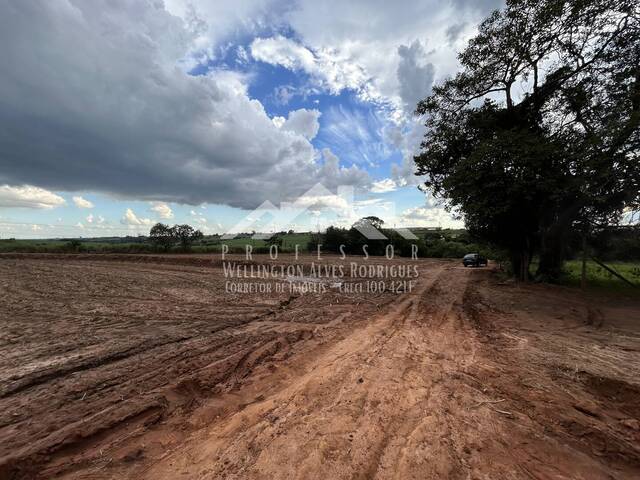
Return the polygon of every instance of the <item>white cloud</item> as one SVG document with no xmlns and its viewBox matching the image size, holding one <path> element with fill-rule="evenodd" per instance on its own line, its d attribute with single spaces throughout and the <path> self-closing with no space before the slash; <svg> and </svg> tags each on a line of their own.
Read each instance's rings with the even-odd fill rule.
<svg viewBox="0 0 640 480">
<path fill-rule="evenodd" d="M 286 85 L 275 87 L 273 96 L 276 104 L 281 105 L 287 105 L 292 98 L 296 95 L 296 91 L 293 87 Z"/>
<path fill-rule="evenodd" d="M 131 208 L 127 208 L 124 215 L 121 220 L 122 225 L 137 226 L 149 226 L 154 224 L 153 220 L 146 218 L 140 218 L 135 214 Z"/>
<path fill-rule="evenodd" d="M 287 120 L 279 127 L 283 130 L 289 131 L 303 136 L 309 140 L 312 140 L 317 134 L 320 126 L 318 120 L 321 114 L 318 110 L 314 109 L 308 110 L 304 108 L 289 112 Z"/>
<path fill-rule="evenodd" d="M 400 45 L 398 48 L 398 53 L 401 58 L 397 70 L 397 74 L 399 85 L 399 94 L 405 109 L 409 114 L 414 110 L 419 100 L 424 98 L 431 93 L 431 87 L 433 83 L 435 74 L 435 68 L 433 64 L 426 62 L 426 54 L 422 45 L 419 40 L 415 40 L 410 46 Z"/>
<path fill-rule="evenodd" d="M 104 217 L 100 215 L 96 216 L 92 215 L 94 214 L 89 214 L 85 219 L 87 223 L 96 225 L 96 226 L 104 224 L 106 221 Z"/>
<path fill-rule="evenodd" d="M 291 70 L 301 70 L 310 73 L 314 73 L 318 68 L 315 55 L 310 50 L 291 39 L 281 36 L 277 36 L 270 38 L 257 38 L 253 40 L 250 46 L 251 53 L 254 59 L 274 65 L 279 65 Z"/>
<path fill-rule="evenodd" d="M 224 67 L 194 78 L 186 73 L 190 68 L 226 58 L 225 53 L 234 51 L 243 64 L 252 58 L 306 73 L 312 79 L 302 87 L 279 89 L 273 94 L 280 104 L 288 103 L 292 95 L 326 91 L 336 94 L 349 88 L 363 100 L 372 101 L 397 124 L 402 160 L 390 173 L 397 186 L 416 184 L 412 156 L 424 129 L 407 118 L 413 102 L 429 92 L 431 80 L 450 75 L 457 67 L 455 51 L 489 10 L 503 3 L 499 0 L 406 1 L 342 0 L 279 2 L 272 0 L 166 0 L 162 2 L 15 2 L 0 15 L 0 60 L 12 70 L 0 78 L 0 129 L 13 140 L 0 157 L 0 182 L 10 184 L 29 183 L 52 190 L 78 191 L 93 190 L 144 200 L 198 204 L 204 201 L 252 208 L 266 198 L 276 202 L 289 199 L 319 182 L 328 186 L 343 181 L 366 186 L 369 180 L 366 170 L 343 167 L 332 152 L 320 154 L 309 141 L 317 135 L 317 119 L 308 113 L 270 119 L 261 103 L 248 95 L 249 76 Z M 46 201 L 20 200 L 18 207 L 47 208 L 63 204 L 65 199 L 40 188 L 51 196 Z M 375 143 L 373 149 L 356 152 L 369 165 L 386 153 Z M 235 38 L 255 38 L 248 50 L 233 43 Z M 264 34 L 275 30 L 293 32 L 294 39 Z M 0 205 L 17 201 L 0 188 Z M 357 163 L 346 152 L 332 147 L 349 164 Z M 331 129 L 328 118 L 323 117 L 323 128 Z M 347 129 L 334 130 L 343 136 Z"/>
<path fill-rule="evenodd" d="M 351 207 L 347 200 L 337 195 L 305 195 L 296 200 L 295 206 L 299 208 L 306 208 L 311 210 L 312 214 L 317 215 L 323 209 L 329 209 L 340 212 L 349 210 Z"/>
<path fill-rule="evenodd" d="M 338 94 L 344 89 L 350 89 L 356 91 L 364 97 L 372 95 L 369 91 L 368 78 L 363 68 L 352 62 L 350 58 L 331 48 L 322 48 L 313 52 L 308 48 L 289 38 L 279 35 L 274 37 L 254 39 L 250 46 L 251 53 L 254 59 L 273 65 L 278 65 L 293 71 L 301 71 L 311 76 L 313 84 L 309 87 L 325 89 L 334 94 Z"/>
<path fill-rule="evenodd" d="M 73 196 L 72 199 L 75 205 L 79 208 L 85 208 L 90 209 L 94 207 L 94 204 L 80 196 Z"/>
<path fill-rule="evenodd" d="M 163 202 L 152 202 L 151 210 L 155 212 L 163 219 L 170 219 L 174 217 L 173 212 L 169 205 Z"/>
<path fill-rule="evenodd" d="M 190 214 L 193 222 L 201 226 L 205 226 L 206 225 L 208 221 L 203 215 L 204 214 L 195 210 L 190 210 Z"/>
<path fill-rule="evenodd" d="M 371 188 L 371 192 L 376 193 L 380 193 L 391 192 L 396 190 L 398 186 L 394 180 L 390 178 L 387 178 L 382 180 L 373 182 Z"/>
<path fill-rule="evenodd" d="M 350 69 L 361 73 L 356 76 L 361 94 L 364 98 L 391 104 L 396 111 L 396 115 L 407 115 L 406 106 L 402 98 L 402 78 L 398 78 L 398 73 L 414 76 L 415 68 L 405 72 L 400 66 L 403 60 L 401 46 L 411 46 L 417 41 L 430 48 L 416 65 L 420 67 L 432 62 L 434 71 L 425 73 L 436 74 L 441 78 L 451 75 L 458 67 L 455 48 L 451 39 L 462 32 L 452 32 L 452 27 L 464 23 L 470 26 L 475 25 L 492 10 L 503 5 L 503 0 L 454 0 L 447 2 L 436 0 L 402 0 L 391 2 L 380 0 L 326 0 L 322 2 L 310 0 L 301 0 L 284 15 L 285 19 L 307 50 L 311 52 L 323 52 L 330 59 L 324 61 L 338 70 Z M 472 28 L 465 28 L 464 33 L 472 32 Z"/>
<path fill-rule="evenodd" d="M 12 141 L 0 157 L 0 182 L 27 183 L 57 190 L 93 190 L 142 200 L 198 204 L 206 202 L 253 208 L 267 198 L 277 203 L 294 197 L 317 183 L 325 181 L 319 153 L 307 139 L 314 135 L 315 123 L 310 118 L 289 130 L 277 127 L 258 100 L 250 98 L 247 91 L 248 76 L 220 68 L 195 77 L 175 66 L 187 58 L 186 64 L 215 56 L 229 42 L 222 43 L 223 32 L 251 31 L 265 18 L 277 14 L 279 8 L 267 2 L 195 2 L 192 9 L 184 2 L 173 0 L 166 6 L 181 19 L 167 12 L 162 2 L 108 2 L 40 3 L 18 2 L 0 15 L 0 59 L 12 67 L 10 74 L 0 76 L 0 127 Z"/>
<path fill-rule="evenodd" d="M 0 207 L 13 208 L 51 209 L 62 205 L 66 203 L 62 197 L 42 188 L 26 185 L 18 186 L 0 185 Z"/>
<path fill-rule="evenodd" d="M 464 228 L 464 223 L 462 220 L 456 219 L 451 213 L 446 211 L 443 207 L 433 206 L 428 206 L 422 207 L 418 206 L 403 211 L 400 217 L 402 223 L 407 226 L 424 227 L 459 228 Z"/>
<path fill-rule="evenodd" d="M 35 232 L 42 230 L 42 227 L 36 224 L 32 224 L 31 226 L 31 230 Z"/>
<path fill-rule="evenodd" d="M 327 188 L 332 189 L 342 185 L 354 187 L 368 185 L 370 181 L 369 175 L 366 171 L 361 169 L 354 165 L 350 167 L 345 167 L 340 165 L 339 159 L 329 148 L 325 148 L 321 150 L 324 163 L 321 168 L 321 177 L 323 180 L 322 184 Z"/>
<path fill-rule="evenodd" d="M 286 118 L 281 116 L 274 116 L 272 119 L 272 121 L 277 128 L 281 128 L 284 124 L 286 122 Z"/>
</svg>

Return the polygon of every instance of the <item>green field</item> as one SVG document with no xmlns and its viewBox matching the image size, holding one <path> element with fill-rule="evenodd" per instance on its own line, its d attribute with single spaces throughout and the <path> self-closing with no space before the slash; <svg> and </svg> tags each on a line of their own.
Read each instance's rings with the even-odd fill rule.
<svg viewBox="0 0 640 480">
<path fill-rule="evenodd" d="M 49 253 L 159 253 L 144 237 L 100 238 L 77 239 L 80 243 L 72 244 L 71 239 L 0 239 L 0 253 L 16 252 Z M 608 266 L 639 287 L 631 287 L 593 261 L 588 261 L 587 266 L 587 284 L 590 289 L 604 289 L 640 292 L 640 262 L 605 262 Z M 463 240 L 459 231 L 418 231 L 417 234 L 427 241 L 425 256 L 435 257 L 458 258 L 470 251 L 483 250 L 478 246 Z M 251 245 L 255 253 L 269 253 L 269 241 L 258 239 L 253 239 L 248 236 L 223 241 L 217 236 L 205 236 L 201 241 L 193 245 L 190 251 L 194 253 L 221 253 L 222 244 L 228 245 L 230 253 L 243 253 L 247 245 Z M 279 252 L 292 253 L 296 244 L 300 245 L 299 249 L 301 253 L 307 251 L 307 245 L 313 236 L 309 231 L 305 233 L 290 233 L 279 235 L 283 242 L 279 247 Z M 564 265 L 565 274 L 561 281 L 564 285 L 580 287 L 582 265 L 580 260 L 569 260 Z M 177 247 L 169 253 L 180 253 Z M 490 252 L 486 252 L 487 257 L 494 258 Z M 536 267 L 535 262 L 531 265 L 534 272 Z"/>
<path fill-rule="evenodd" d="M 81 244 L 73 245 L 70 239 L 0 239 L 0 253 L 16 252 L 21 253 L 69 253 L 73 252 L 84 253 L 152 253 L 157 252 L 145 237 L 130 237 L 128 238 L 98 238 L 76 239 Z M 192 246 L 191 253 L 217 253 L 221 251 L 223 243 L 228 245 L 231 253 L 245 251 L 245 245 L 251 245 L 256 253 L 261 252 L 265 253 L 269 247 L 269 243 L 265 240 L 246 237 L 223 240 L 216 236 L 205 236 L 202 240 Z M 293 233 L 281 235 L 282 243 L 279 248 L 279 252 L 293 252 L 297 243 L 301 252 L 305 251 L 311 237 L 311 233 Z M 180 249 L 176 248 L 170 252 L 178 253 Z"/>
<path fill-rule="evenodd" d="M 586 270 L 588 287 L 602 288 L 607 289 L 634 289 L 593 261 L 588 261 Z M 614 270 L 639 287 L 636 290 L 640 291 L 640 262 L 605 262 L 606 265 Z M 565 271 L 564 283 L 573 286 L 580 286 L 582 266 L 581 260 L 571 260 L 566 262 L 564 267 Z"/>
</svg>

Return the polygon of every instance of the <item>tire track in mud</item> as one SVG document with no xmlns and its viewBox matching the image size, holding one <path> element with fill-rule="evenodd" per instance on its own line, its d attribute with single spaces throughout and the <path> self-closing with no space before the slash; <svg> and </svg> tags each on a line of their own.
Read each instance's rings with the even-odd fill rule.
<svg viewBox="0 0 640 480">
<path fill-rule="evenodd" d="M 266 315 L 265 320 L 232 329 L 235 335 L 248 335 L 245 341 L 232 339 L 220 358 L 202 356 L 204 345 L 196 347 L 194 357 L 202 360 L 187 374 L 169 374 L 157 397 L 146 397 L 149 406 L 130 417 L 135 427 L 116 422 L 100 433 L 66 445 L 38 472 L 41 479 L 60 474 L 64 478 L 208 479 L 327 478 L 397 479 L 414 478 L 574 478 L 578 479 L 637 478 L 634 448 L 624 438 L 618 443 L 606 424 L 594 424 L 606 417 L 592 417 L 572 407 L 578 392 L 550 377 L 540 355 L 531 353 L 532 325 L 498 307 L 487 294 L 487 271 L 467 270 L 442 261 L 431 269 L 423 268 L 417 290 L 397 297 L 391 304 L 377 303 L 371 318 L 355 324 L 351 318 L 365 307 L 358 304 L 333 308 L 334 320 L 317 324 L 310 317 L 328 307 L 310 297 Z M 618 402 L 631 413 L 633 390 L 585 379 L 578 379 L 594 391 L 622 392 L 631 396 Z M 541 387 L 538 391 L 524 390 L 522 376 L 535 376 Z M 158 361 L 174 363 L 183 354 L 190 363 L 191 351 L 187 348 Z M 614 451 L 594 450 L 593 445 L 612 443 Z M 506 320 L 522 327 L 519 331 L 505 326 Z M 95 455 L 103 447 L 109 452 L 104 458 Z M 121 374 L 127 386 L 136 381 Z M 582 392 L 583 402 L 594 398 Z M 593 404 L 587 404 L 584 411 L 593 412 Z M 323 328 L 336 329 L 325 335 Z M 568 419 L 577 423 L 559 423 Z"/>
<path fill-rule="evenodd" d="M 0 339 L 8 344 L 10 353 L 18 363 L 8 363 L 0 397 L 0 437 L 7 440 L 0 447 L 0 478 L 48 478 L 64 471 L 72 472 L 102 462 L 92 447 L 99 444 L 114 445 L 113 437 L 123 431 L 136 436 L 166 424 L 179 431 L 192 411 L 212 397 L 235 391 L 251 379 L 253 369 L 275 358 L 286 358 L 295 344 L 316 336 L 322 337 L 324 328 L 337 329 L 345 320 L 354 321 L 376 306 L 361 305 L 354 319 L 350 317 L 356 298 L 318 310 L 321 299 L 311 296 L 301 303 L 296 298 L 259 297 L 249 304 L 245 300 L 218 295 L 224 280 L 208 273 L 208 280 L 201 280 L 202 268 L 181 267 L 178 275 L 164 275 L 164 265 L 126 270 L 126 266 L 101 263 L 96 277 L 91 261 L 83 265 L 65 264 L 59 269 L 47 260 L 0 262 L 0 267 L 5 274 L 20 269 L 9 300 L 0 311 L 11 312 L 10 334 Z M 150 319 L 145 310 L 156 304 L 157 285 L 176 285 L 176 298 L 186 298 L 176 316 L 172 311 L 162 312 L 163 317 Z M 57 337 L 49 338 L 37 326 L 48 321 L 64 326 Z M 19 341 L 37 346 L 33 355 L 14 341 L 24 324 L 35 337 L 23 336 Z M 111 315 L 93 316 L 93 304 L 108 301 Z M 192 293 L 199 294 L 202 285 L 211 285 L 205 301 L 193 303 Z M 115 289 L 130 287 L 126 295 L 112 296 Z M 70 289 L 78 304 L 68 311 Z M 98 343 L 97 329 L 109 336 L 106 342 Z M 290 320 L 314 313 L 302 323 Z M 341 321 L 335 323 L 330 319 L 334 310 Z M 221 320 L 227 317 L 235 311 L 234 319 Z M 78 337 L 87 333 L 96 338 Z M 42 287 L 35 291 L 29 285 Z"/>
<path fill-rule="evenodd" d="M 301 437 L 299 442 L 294 440 L 299 449 L 304 446 L 304 457 L 282 459 L 282 450 L 277 444 L 281 436 L 271 437 L 278 427 L 271 426 L 259 414 L 252 426 L 243 425 L 243 430 L 225 434 L 225 438 L 232 441 L 232 445 L 221 446 L 217 466 L 228 464 L 236 467 L 219 470 L 214 467 L 215 473 L 202 478 L 214 478 L 218 475 L 230 478 L 249 478 L 258 471 L 281 478 L 290 475 L 301 478 L 324 469 L 318 464 L 309 465 L 311 458 L 341 449 L 339 445 L 319 445 L 316 439 L 310 439 L 303 430 L 323 432 L 329 422 L 336 433 L 352 430 L 351 451 L 355 449 L 353 442 L 367 440 L 368 445 L 353 455 L 363 455 L 361 459 L 343 458 L 342 466 L 349 470 L 349 465 L 358 464 L 360 468 L 350 472 L 358 478 L 372 478 L 379 473 L 383 476 L 390 467 L 386 457 L 394 458 L 402 447 L 400 440 L 405 432 L 412 432 L 419 428 L 422 410 L 431 402 L 429 397 L 430 383 L 440 383 L 440 376 L 433 374 L 434 365 L 432 361 L 438 357 L 433 348 L 424 349 L 424 339 L 415 335 L 428 326 L 422 321 L 424 302 L 435 301 L 430 298 L 439 283 L 443 283 L 450 274 L 450 270 L 441 268 L 432 278 L 424 283 L 419 290 L 400 299 L 362 331 L 357 330 L 310 367 L 311 371 L 300 378 L 278 395 L 274 402 L 285 406 L 269 410 L 269 415 L 287 419 L 287 437 Z M 439 298 L 435 300 L 450 310 L 451 304 L 461 300 L 464 288 L 448 288 L 451 300 Z M 248 461 L 244 447 L 250 443 L 254 445 L 253 452 L 264 452 Z M 266 470 L 260 459 L 266 456 L 273 459 L 268 464 L 278 464 L 278 470 Z M 148 474 L 149 478 L 157 477 L 158 471 L 152 467 Z M 354 404 L 365 406 L 365 411 L 352 408 Z M 416 396 L 411 393 L 411 388 L 417 388 L 421 394 Z M 181 455 L 179 449 L 170 459 L 174 460 Z M 370 416 L 378 418 L 377 422 L 367 421 Z M 337 472 L 323 470 L 326 476 Z M 441 306 L 433 310 L 441 314 Z M 332 394 L 325 388 L 331 384 Z M 312 404 L 300 401 L 307 398 Z M 337 415 L 338 421 L 331 419 Z"/>
<path fill-rule="evenodd" d="M 487 344 L 486 331 L 497 333 L 485 301 L 473 285 L 477 273 L 446 266 L 424 281 L 419 291 L 401 297 L 360 329 L 356 330 L 314 359 L 298 374 L 289 377 L 281 387 L 184 442 L 162 460 L 151 460 L 130 473 L 139 478 L 170 479 L 181 473 L 188 478 L 215 479 L 289 478 L 310 479 L 343 478 L 381 479 L 430 478 L 467 478 L 471 475 L 489 478 L 610 478 L 600 459 L 564 444 L 565 438 L 549 437 L 547 426 L 530 422 L 520 410 L 519 396 L 499 388 L 504 384 L 517 384 L 518 372 L 504 372 L 500 363 L 495 364 L 496 348 Z M 510 375 L 499 381 L 483 374 L 488 370 Z"/>
</svg>

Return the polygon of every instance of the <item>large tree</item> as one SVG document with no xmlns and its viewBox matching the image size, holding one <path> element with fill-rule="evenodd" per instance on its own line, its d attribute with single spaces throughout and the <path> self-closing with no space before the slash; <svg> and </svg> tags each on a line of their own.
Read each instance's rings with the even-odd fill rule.
<svg viewBox="0 0 640 480">
<path fill-rule="evenodd" d="M 203 233 L 199 230 L 194 229 L 194 228 L 187 224 L 181 225 L 175 225 L 171 228 L 171 232 L 173 236 L 178 242 L 184 251 L 188 251 L 193 243 L 203 238 Z"/>
<path fill-rule="evenodd" d="M 203 236 L 202 232 L 186 224 L 182 225 L 175 225 L 172 227 L 161 223 L 157 223 L 151 228 L 149 237 L 151 241 L 156 247 L 161 248 L 167 251 L 178 242 L 184 251 L 189 250 L 192 244 L 196 241 L 200 240 Z"/>
<path fill-rule="evenodd" d="M 151 228 L 150 232 L 149 237 L 152 243 L 158 248 L 168 251 L 172 247 L 175 242 L 171 227 L 167 225 L 161 223 L 157 223 Z"/>
<path fill-rule="evenodd" d="M 636 207 L 640 202 L 640 42 L 640 11 L 635 1 L 619 0 L 508 0 L 504 9 L 495 12 L 480 25 L 478 33 L 459 56 L 461 72 L 433 88 L 433 94 L 418 104 L 417 113 L 425 115 L 427 130 L 421 152 L 415 159 L 419 174 L 427 176 L 426 187 L 463 212 L 468 229 L 510 251 L 515 274 L 527 280 L 532 254 L 540 253 L 538 276 L 542 278 L 556 277 L 560 272 L 570 229 L 577 224 L 617 222 L 625 207 Z"/>
</svg>

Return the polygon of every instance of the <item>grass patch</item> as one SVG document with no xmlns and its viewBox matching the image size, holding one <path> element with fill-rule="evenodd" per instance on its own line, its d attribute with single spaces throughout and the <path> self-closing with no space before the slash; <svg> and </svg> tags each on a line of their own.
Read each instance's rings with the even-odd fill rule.
<svg viewBox="0 0 640 480">
<path fill-rule="evenodd" d="M 637 286 L 637 288 L 631 287 L 593 261 L 588 261 L 586 270 L 587 282 L 587 286 L 604 289 L 627 290 L 631 290 L 640 292 L 640 262 L 605 262 L 605 264 Z M 582 260 L 571 260 L 565 262 L 563 283 L 572 286 L 580 286 L 581 278 L 582 264 Z"/>
</svg>

